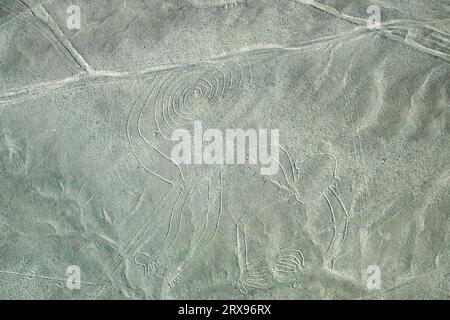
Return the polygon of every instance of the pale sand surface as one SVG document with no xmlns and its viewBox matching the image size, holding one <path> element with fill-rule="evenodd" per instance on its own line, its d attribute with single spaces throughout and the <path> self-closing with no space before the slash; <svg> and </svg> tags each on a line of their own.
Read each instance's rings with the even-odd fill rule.
<svg viewBox="0 0 450 320">
<path fill-rule="evenodd" d="M 450 232 L 450 1 L 280 0 L 86 0 L 1 0 L 0 5 L 0 299 L 259 299 L 450 299 Z M 171 154 L 170 125 L 190 128 L 192 122 L 168 110 L 190 89 L 203 87 L 188 103 L 194 116 L 209 128 L 275 128 L 280 130 L 280 143 L 287 152 L 280 152 L 280 164 L 287 169 L 274 176 L 263 176 L 253 165 L 181 165 L 180 170 L 160 154 Z M 382 9 L 382 30 L 367 29 L 367 8 L 373 3 Z M 81 289 L 66 289 L 66 270 L 71 264 L 81 267 Z M 81 30 L 68 30 L 66 9 L 73 3 L 81 8 Z M 380 289 L 368 290 L 367 267 L 376 265 L 381 273 Z"/>
</svg>

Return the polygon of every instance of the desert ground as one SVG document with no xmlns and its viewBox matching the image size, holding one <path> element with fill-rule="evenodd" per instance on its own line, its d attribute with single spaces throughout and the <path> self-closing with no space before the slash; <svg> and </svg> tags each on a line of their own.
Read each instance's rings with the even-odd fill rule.
<svg viewBox="0 0 450 320">
<path fill-rule="evenodd" d="M 0 0 L 0 299 L 450 299 L 450 2 L 446 0 L 228 0 Z M 174 163 L 170 156 L 175 144 L 171 136 L 174 129 L 192 130 L 194 121 L 201 121 L 204 129 L 279 130 L 279 169 L 274 175 L 262 175 L 259 164 Z"/>
</svg>

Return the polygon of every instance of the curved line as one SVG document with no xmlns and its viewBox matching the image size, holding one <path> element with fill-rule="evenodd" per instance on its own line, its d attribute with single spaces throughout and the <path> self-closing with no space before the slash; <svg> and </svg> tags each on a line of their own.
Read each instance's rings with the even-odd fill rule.
<svg viewBox="0 0 450 320">
<path fill-rule="evenodd" d="M 333 236 L 329 245 L 327 249 L 328 252 L 331 248 L 335 240 L 336 236 L 337 229 L 336 228 L 336 222 L 334 212 L 334 210 L 331 204 L 329 199 L 328 198 L 325 194 L 322 194 L 324 198 L 325 198 L 331 212 L 333 227 Z"/>
</svg>

